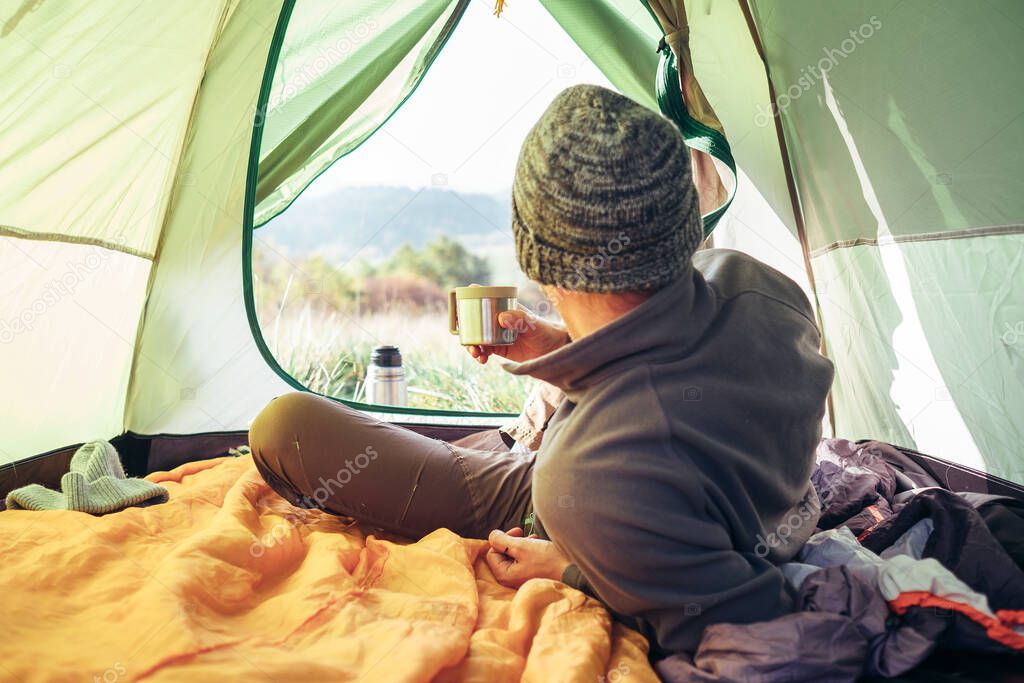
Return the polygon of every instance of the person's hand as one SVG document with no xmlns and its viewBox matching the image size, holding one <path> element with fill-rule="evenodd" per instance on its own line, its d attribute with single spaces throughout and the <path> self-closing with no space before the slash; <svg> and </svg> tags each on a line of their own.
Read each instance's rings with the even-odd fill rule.
<svg viewBox="0 0 1024 683">
<path fill-rule="evenodd" d="M 488 540 L 490 547 L 485 556 L 485 560 L 498 582 L 507 587 L 517 588 L 530 579 L 535 578 L 561 579 L 563 573 L 570 563 L 557 549 L 552 542 L 540 539 L 535 533 L 524 539 L 522 528 L 516 527 L 506 532 L 495 530 L 490 533 Z"/>
<path fill-rule="evenodd" d="M 466 347 L 471 356 L 484 365 L 492 354 L 517 362 L 523 362 L 539 357 L 568 343 L 568 336 L 564 327 L 556 323 L 540 318 L 521 305 L 518 309 L 499 313 L 498 324 L 503 328 L 517 330 L 516 341 L 511 345 L 498 345 L 494 346 L 470 345 Z"/>
</svg>

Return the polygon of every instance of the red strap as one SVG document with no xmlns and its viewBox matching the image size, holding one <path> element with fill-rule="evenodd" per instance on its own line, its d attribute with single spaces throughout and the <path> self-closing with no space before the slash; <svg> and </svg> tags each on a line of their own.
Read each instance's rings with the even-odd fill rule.
<svg viewBox="0 0 1024 683">
<path fill-rule="evenodd" d="M 876 505 L 871 505 L 864 509 L 870 512 L 876 520 L 876 522 L 864 530 L 857 537 L 858 542 L 862 542 L 866 538 L 883 522 L 887 519 L 881 513 Z"/>
<path fill-rule="evenodd" d="M 1024 634 L 1019 633 L 1012 628 L 1013 625 L 1024 625 L 1024 610 L 999 610 L 994 617 L 987 615 L 971 606 L 938 596 L 926 591 L 903 592 L 888 604 L 895 613 L 903 615 L 911 606 L 932 607 L 959 612 L 985 627 L 988 637 L 1012 649 L 1024 651 Z"/>
</svg>

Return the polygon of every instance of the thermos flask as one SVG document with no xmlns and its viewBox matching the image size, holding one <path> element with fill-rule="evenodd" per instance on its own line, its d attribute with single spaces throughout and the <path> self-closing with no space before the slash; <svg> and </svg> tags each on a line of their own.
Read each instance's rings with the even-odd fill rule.
<svg viewBox="0 0 1024 683">
<path fill-rule="evenodd" d="M 399 347 L 389 345 L 377 347 L 373 350 L 367 372 L 365 387 L 366 402 L 373 404 L 400 406 L 407 406 L 407 390 L 406 379 Z"/>
</svg>

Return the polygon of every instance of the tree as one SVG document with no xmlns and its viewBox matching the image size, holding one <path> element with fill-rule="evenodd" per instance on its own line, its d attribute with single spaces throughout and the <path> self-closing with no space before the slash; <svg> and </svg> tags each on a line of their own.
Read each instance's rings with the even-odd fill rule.
<svg viewBox="0 0 1024 683">
<path fill-rule="evenodd" d="M 301 300 L 309 302 L 315 306 L 330 311 L 343 311 L 349 307 L 354 297 L 353 282 L 349 276 L 331 264 L 319 253 L 312 253 L 298 270 L 296 284 L 301 288 L 295 293 Z"/>
<path fill-rule="evenodd" d="M 415 250 L 407 241 L 401 245 L 392 255 L 383 269 L 387 274 L 401 274 L 419 276 L 425 276 L 424 269 L 424 265 L 420 253 Z"/>
<path fill-rule="evenodd" d="M 490 269 L 486 259 L 473 254 L 460 243 L 444 235 L 439 235 L 418 252 L 408 244 L 404 244 L 391 256 L 385 269 L 388 273 L 413 275 L 424 278 L 445 289 L 472 283 L 486 284 L 490 277 Z"/>
<path fill-rule="evenodd" d="M 440 235 L 424 247 L 422 257 L 435 268 L 435 282 L 446 288 L 474 283 L 487 284 L 490 279 L 490 269 L 486 259 L 471 253 L 462 244 L 443 235 Z"/>
</svg>

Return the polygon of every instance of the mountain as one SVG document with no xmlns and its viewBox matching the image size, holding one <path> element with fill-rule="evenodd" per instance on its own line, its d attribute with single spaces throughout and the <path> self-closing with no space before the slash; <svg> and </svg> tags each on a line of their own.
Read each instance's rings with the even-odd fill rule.
<svg viewBox="0 0 1024 683">
<path fill-rule="evenodd" d="M 346 261 L 356 255 L 370 261 L 386 258 L 405 241 L 419 250 L 439 232 L 458 240 L 474 251 L 490 251 L 512 247 L 510 193 L 499 195 L 462 193 L 442 188 L 415 189 L 404 187 L 369 186 L 341 188 L 330 193 L 312 196 L 302 195 L 284 212 L 257 230 L 256 239 L 266 239 L 294 253 L 319 251 L 332 258 Z"/>
</svg>

